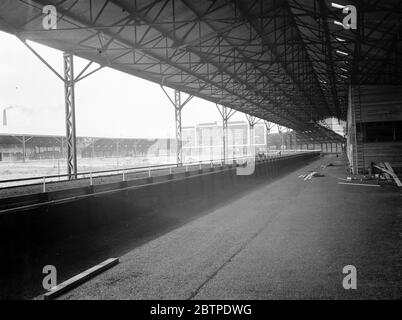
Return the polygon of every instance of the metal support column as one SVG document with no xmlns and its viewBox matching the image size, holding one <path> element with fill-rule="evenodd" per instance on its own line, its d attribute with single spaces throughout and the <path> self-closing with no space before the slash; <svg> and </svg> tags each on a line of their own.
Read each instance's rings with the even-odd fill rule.
<svg viewBox="0 0 402 320">
<path fill-rule="evenodd" d="M 65 94 L 65 106 L 66 128 L 67 156 L 67 172 L 70 180 L 77 178 L 77 162 L 76 139 L 76 133 L 75 110 L 75 91 L 74 68 L 73 55 L 68 53 L 63 53 L 64 65 L 64 72 Z"/>
<path fill-rule="evenodd" d="M 216 104 L 216 106 L 222 118 L 222 145 L 223 149 L 222 150 L 224 163 L 226 163 L 228 159 L 229 150 L 228 139 L 228 122 L 231 117 L 236 113 L 236 111 L 232 109 L 230 109 L 224 106 L 222 106 L 222 110 L 220 109 L 218 104 Z"/>
<path fill-rule="evenodd" d="M 268 121 L 264 121 L 265 127 L 265 137 L 266 151 L 267 157 L 269 154 L 269 136 L 270 132 L 273 127 L 273 125 L 272 123 Z"/>
<path fill-rule="evenodd" d="M 177 165 L 182 165 L 182 122 L 181 113 L 182 109 L 181 102 L 181 95 L 180 91 L 176 90 L 174 92 L 174 100 L 175 116 L 176 146 L 177 144 L 176 151 L 176 157 Z"/>
<path fill-rule="evenodd" d="M 22 154 L 23 161 L 25 164 L 26 160 L 26 139 L 24 135 L 22 138 L 22 145 L 23 149 Z"/>
<path fill-rule="evenodd" d="M 292 137 L 293 137 L 291 132 L 287 133 L 289 134 L 289 150 L 293 149 L 293 144 Z"/>
<path fill-rule="evenodd" d="M 177 90 L 174 90 L 174 99 L 171 98 L 162 85 L 161 86 L 161 87 L 163 91 L 172 104 L 175 110 L 175 121 L 176 145 L 177 143 L 176 152 L 176 156 L 177 166 L 181 166 L 183 162 L 181 161 L 183 160 L 182 153 L 182 123 L 181 112 L 183 108 L 193 97 L 192 95 L 189 95 L 186 100 L 182 103 L 181 100 L 181 92 Z"/>
<path fill-rule="evenodd" d="M 249 125 L 249 137 L 250 155 L 251 157 L 255 157 L 255 133 L 254 129 L 255 123 L 250 122 Z"/>
<path fill-rule="evenodd" d="M 291 138 L 291 149 L 293 150 L 297 149 L 296 144 L 296 135 L 295 131 L 292 131 Z"/>
<path fill-rule="evenodd" d="M 253 116 L 246 115 L 249 125 L 249 138 L 250 156 L 254 159 L 256 155 L 255 152 L 255 136 L 254 127 L 260 120 L 261 119 L 257 119 Z"/>
<path fill-rule="evenodd" d="M 26 143 L 33 138 L 32 136 L 28 138 L 24 135 L 21 138 L 21 140 L 18 136 L 14 136 L 15 139 L 19 141 L 22 145 L 22 160 L 25 164 L 26 160 Z"/>
<path fill-rule="evenodd" d="M 288 135 L 286 131 L 285 131 L 283 135 L 284 146 L 284 150 L 287 150 L 288 148 Z"/>
<path fill-rule="evenodd" d="M 283 136 L 284 131 L 284 127 L 283 127 L 279 125 L 277 125 L 278 132 L 280 137 L 280 149 L 282 152 L 283 148 L 284 140 L 284 134 Z"/>
<path fill-rule="evenodd" d="M 120 150 L 119 139 L 116 139 L 116 156 L 118 160 L 120 155 Z"/>
<path fill-rule="evenodd" d="M 228 114 L 228 108 L 224 107 L 222 109 L 222 131 L 223 137 L 222 135 L 223 151 L 223 161 L 226 163 L 228 156 L 229 151 L 228 153 L 229 148 L 228 143 L 228 119 L 229 121 Z"/>
<path fill-rule="evenodd" d="M 227 107 L 223 107 L 222 110 L 222 125 L 223 151 L 223 160 L 225 164 L 227 160 L 228 150 L 228 141 L 227 137 L 228 121 L 228 114 Z"/>
<path fill-rule="evenodd" d="M 92 144 L 91 142 L 92 146 L 91 145 L 92 152 L 92 159 L 96 158 L 95 157 L 95 138 L 92 138 Z"/>
</svg>

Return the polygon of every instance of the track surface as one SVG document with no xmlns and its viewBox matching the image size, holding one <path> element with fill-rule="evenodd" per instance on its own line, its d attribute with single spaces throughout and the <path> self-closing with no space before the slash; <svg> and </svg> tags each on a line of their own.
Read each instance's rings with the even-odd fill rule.
<svg viewBox="0 0 402 320">
<path fill-rule="evenodd" d="M 326 157 L 273 182 L 267 184 L 183 225 L 178 228 L 140 246 L 121 257 L 120 264 L 62 297 L 66 299 L 287 299 L 359 299 L 366 298 L 379 299 L 388 298 L 397 299 L 402 297 L 401 256 L 402 196 L 394 187 L 386 186 L 380 188 L 342 185 L 337 183 L 347 176 L 344 161 L 334 157 Z M 357 269 L 357 290 L 344 290 L 342 286 L 342 267 L 353 264 Z M 298 176 L 329 162 L 336 164 L 323 170 L 324 177 L 303 181 Z"/>
</svg>

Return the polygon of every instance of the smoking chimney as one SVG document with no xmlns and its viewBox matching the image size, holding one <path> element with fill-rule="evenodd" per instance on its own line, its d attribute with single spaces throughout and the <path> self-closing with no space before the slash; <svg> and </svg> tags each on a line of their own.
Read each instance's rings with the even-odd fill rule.
<svg viewBox="0 0 402 320">
<path fill-rule="evenodd" d="M 7 108 L 4 108 L 3 111 L 3 126 L 7 126 Z"/>
</svg>

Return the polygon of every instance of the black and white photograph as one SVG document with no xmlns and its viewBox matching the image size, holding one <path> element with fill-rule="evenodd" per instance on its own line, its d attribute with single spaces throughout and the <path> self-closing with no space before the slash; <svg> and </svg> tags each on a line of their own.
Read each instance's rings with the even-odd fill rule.
<svg viewBox="0 0 402 320">
<path fill-rule="evenodd" d="M 401 300 L 402 292 L 402 1 L 396 0 L 0 0 L 0 300 L 33 300 L 33 304 L 51 303 L 42 300 L 130 300 L 146 319 L 171 319 L 182 318 L 249 319 L 262 311 L 262 304 L 280 300 Z"/>
</svg>

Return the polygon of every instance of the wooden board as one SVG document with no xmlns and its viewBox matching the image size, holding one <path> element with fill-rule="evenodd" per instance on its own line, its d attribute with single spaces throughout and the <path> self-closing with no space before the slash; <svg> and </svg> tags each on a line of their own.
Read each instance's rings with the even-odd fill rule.
<svg viewBox="0 0 402 320">
<path fill-rule="evenodd" d="M 388 162 L 385 162 L 384 164 L 388 170 L 390 172 L 388 172 L 394 180 L 398 187 L 402 187 L 402 184 L 400 180 Z"/>
<path fill-rule="evenodd" d="M 107 269 L 108 269 L 115 265 L 119 263 L 119 258 L 109 258 L 103 262 L 75 276 L 67 280 L 53 288 L 48 292 L 44 295 L 44 299 L 47 300 L 55 298 L 84 282 Z"/>
<path fill-rule="evenodd" d="M 399 179 L 388 162 L 384 165 L 387 167 L 377 166 L 379 165 L 375 165 L 373 166 L 383 172 L 384 175 L 387 180 L 394 180 L 398 187 L 401 187 L 402 185 L 401 181 Z"/>
<path fill-rule="evenodd" d="M 359 186 L 374 187 L 380 187 L 380 185 L 366 184 L 350 183 L 344 182 L 346 183 L 342 182 L 338 182 L 338 184 L 343 185 L 348 185 Z"/>
</svg>

